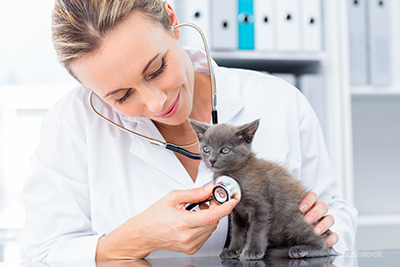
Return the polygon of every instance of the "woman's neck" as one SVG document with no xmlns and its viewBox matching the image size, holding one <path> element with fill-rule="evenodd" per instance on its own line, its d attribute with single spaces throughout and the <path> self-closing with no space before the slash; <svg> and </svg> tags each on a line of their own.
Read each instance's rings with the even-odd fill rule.
<svg viewBox="0 0 400 267">
<path fill-rule="evenodd" d="M 193 98 L 193 108 L 189 118 L 200 122 L 209 123 L 211 120 L 212 102 L 211 89 L 211 85 L 210 76 L 196 72 L 195 73 L 195 80 Z"/>
<path fill-rule="evenodd" d="M 211 102 L 211 85 L 210 76 L 196 72 L 195 73 L 193 100 L 192 110 L 189 116 L 189 118 L 200 122 L 209 123 L 211 120 L 212 103 Z M 167 139 L 167 138 L 171 136 L 179 137 L 180 140 L 189 139 L 189 143 L 193 143 L 193 141 L 197 138 L 194 131 L 191 126 L 187 119 L 182 124 L 178 125 L 168 125 L 157 122 L 154 122 L 156 126 L 165 138 L 167 142 L 173 142 Z"/>
<path fill-rule="evenodd" d="M 188 118 L 198 121 L 208 123 L 211 121 L 211 113 L 212 109 L 211 98 L 211 84 L 209 76 L 195 72 L 195 81 L 193 97 L 193 106 L 192 111 Z M 183 145 L 194 144 L 184 149 L 194 153 L 198 153 L 197 136 L 187 119 L 181 125 L 167 125 L 154 122 L 156 126 L 167 142 L 179 145 Z M 175 152 L 174 152 L 177 157 L 184 167 L 194 182 L 196 181 L 200 161 L 191 159 Z"/>
</svg>

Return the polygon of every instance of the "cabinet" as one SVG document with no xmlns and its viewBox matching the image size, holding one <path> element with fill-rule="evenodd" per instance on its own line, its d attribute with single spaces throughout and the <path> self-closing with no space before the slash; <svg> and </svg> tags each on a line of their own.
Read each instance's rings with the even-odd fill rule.
<svg viewBox="0 0 400 267">
<path fill-rule="evenodd" d="M 400 175 L 398 169 L 400 158 L 400 50 L 400 17 L 400 1 L 394 0 L 391 1 L 383 1 L 390 5 L 390 37 L 391 49 L 390 53 L 392 77 L 390 85 L 383 86 L 360 85 L 351 87 L 352 101 L 352 120 L 354 163 L 354 203 L 359 212 L 358 229 L 356 244 L 358 249 L 400 248 L 400 196 L 399 192 L 400 186 Z"/>
</svg>

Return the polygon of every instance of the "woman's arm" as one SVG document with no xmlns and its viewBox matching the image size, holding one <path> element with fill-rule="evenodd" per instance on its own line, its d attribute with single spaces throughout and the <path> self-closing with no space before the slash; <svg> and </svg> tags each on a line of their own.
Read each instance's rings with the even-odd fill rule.
<svg viewBox="0 0 400 267">
<path fill-rule="evenodd" d="M 28 262 L 35 261 L 79 261 L 116 258 L 143 258 L 151 252 L 158 249 L 184 252 L 190 254 L 198 250 L 213 231 L 221 218 L 230 213 L 234 205 L 233 201 L 220 206 L 213 203 L 209 209 L 195 212 L 186 211 L 183 205 L 207 199 L 211 194 L 212 187 L 171 192 L 141 213 L 129 219 L 124 223 L 106 235 L 96 232 L 92 221 L 94 212 L 91 208 L 91 204 L 93 192 L 88 179 L 86 142 L 84 136 L 78 133 L 67 123 L 58 116 L 53 115 L 46 117 L 42 126 L 41 143 L 35 153 L 34 166 L 33 172 L 25 183 L 23 195 L 26 214 L 26 221 L 21 233 L 19 242 L 24 259 Z"/>
<path fill-rule="evenodd" d="M 198 251 L 216 228 L 219 220 L 228 215 L 237 203 L 236 199 L 219 206 L 214 201 L 208 209 L 202 210 L 194 212 L 185 210 L 186 203 L 196 203 L 205 200 L 210 197 L 214 184 L 210 184 L 203 188 L 198 188 L 190 190 L 177 190 L 173 191 L 155 203 L 142 213 L 130 219 L 122 225 L 107 235 L 100 238 L 97 248 L 96 255 L 96 260 L 125 259 L 139 259 L 144 258 L 153 251 L 160 249 L 171 251 L 180 252 L 191 255 Z"/>
</svg>

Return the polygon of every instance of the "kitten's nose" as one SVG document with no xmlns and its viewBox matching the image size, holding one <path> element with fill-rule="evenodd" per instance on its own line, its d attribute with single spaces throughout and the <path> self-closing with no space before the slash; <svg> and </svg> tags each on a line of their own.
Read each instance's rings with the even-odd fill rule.
<svg viewBox="0 0 400 267">
<path fill-rule="evenodd" d="M 210 164 L 213 166 L 216 161 L 216 159 L 209 159 Z"/>
</svg>

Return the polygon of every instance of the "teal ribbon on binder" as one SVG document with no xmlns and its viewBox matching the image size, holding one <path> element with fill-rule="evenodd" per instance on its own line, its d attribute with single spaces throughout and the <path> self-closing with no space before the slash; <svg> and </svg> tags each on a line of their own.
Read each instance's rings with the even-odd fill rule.
<svg viewBox="0 0 400 267">
<path fill-rule="evenodd" d="M 254 49 L 254 21 L 255 21 L 253 9 L 253 0 L 238 0 L 238 34 L 239 46 L 238 44 L 239 49 Z"/>
</svg>

